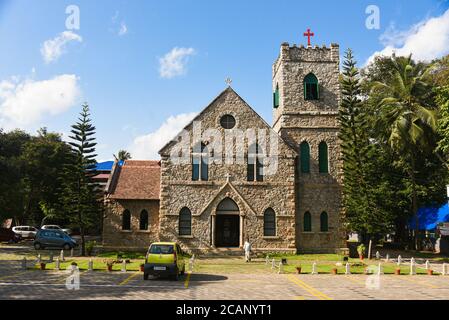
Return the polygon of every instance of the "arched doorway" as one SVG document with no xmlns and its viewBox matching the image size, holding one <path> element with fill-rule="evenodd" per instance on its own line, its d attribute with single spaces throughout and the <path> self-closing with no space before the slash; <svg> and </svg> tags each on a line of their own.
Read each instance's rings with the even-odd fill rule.
<svg viewBox="0 0 449 320">
<path fill-rule="evenodd" d="M 231 198 L 227 198 L 222 200 L 217 207 L 216 214 L 215 239 L 215 247 L 239 247 L 240 243 L 240 211 L 238 206 Z"/>
</svg>

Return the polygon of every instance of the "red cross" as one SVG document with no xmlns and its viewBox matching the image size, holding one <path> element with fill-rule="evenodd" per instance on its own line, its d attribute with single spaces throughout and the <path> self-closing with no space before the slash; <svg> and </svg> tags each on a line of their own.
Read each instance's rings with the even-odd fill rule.
<svg viewBox="0 0 449 320">
<path fill-rule="evenodd" d="M 307 28 L 307 33 L 304 33 L 304 36 L 308 37 L 308 46 L 311 46 L 311 37 L 315 36 L 314 35 L 314 33 L 311 33 L 309 28 L 308 30 Z"/>
</svg>

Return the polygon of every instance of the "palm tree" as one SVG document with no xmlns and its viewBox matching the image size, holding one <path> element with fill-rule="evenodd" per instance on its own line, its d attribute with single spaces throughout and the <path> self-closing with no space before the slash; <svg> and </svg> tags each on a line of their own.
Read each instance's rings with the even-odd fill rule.
<svg viewBox="0 0 449 320">
<path fill-rule="evenodd" d="M 132 158 L 130 153 L 128 151 L 124 150 L 119 150 L 118 155 L 113 155 L 114 157 L 117 161 L 121 161 L 130 160 Z"/>
<path fill-rule="evenodd" d="M 415 240 L 415 249 L 420 250 L 419 233 L 419 228 L 416 177 L 416 156 L 418 151 L 426 150 L 435 144 L 434 140 L 437 121 L 437 114 L 431 85 L 425 79 L 430 69 L 428 65 L 414 63 L 411 56 L 405 57 L 392 57 L 392 66 L 391 77 L 386 77 L 386 80 L 375 82 L 372 88 L 372 93 L 377 102 L 377 106 L 380 116 L 378 123 L 378 131 L 391 148 L 401 159 L 406 166 L 407 173 L 411 184 L 411 208 L 416 221 Z"/>
</svg>

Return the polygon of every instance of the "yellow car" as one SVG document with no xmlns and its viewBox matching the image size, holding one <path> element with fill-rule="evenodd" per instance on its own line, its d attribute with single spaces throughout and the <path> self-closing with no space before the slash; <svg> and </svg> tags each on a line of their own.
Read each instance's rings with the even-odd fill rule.
<svg viewBox="0 0 449 320">
<path fill-rule="evenodd" d="M 149 275 L 156 276 L 163 276 L 167 275 L 174 280 L 178 280 L 179 276 L 185 274 L 185 264 L 180 246 L 175 242 L 157 242 L 152 244 L 151 244 L 146 255 L 144 270 L 144 280 L 148 280 Z"/>
</svg>

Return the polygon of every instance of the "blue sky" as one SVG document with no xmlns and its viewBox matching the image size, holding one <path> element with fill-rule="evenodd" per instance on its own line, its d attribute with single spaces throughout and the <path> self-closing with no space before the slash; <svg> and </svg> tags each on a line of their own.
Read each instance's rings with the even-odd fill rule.
<svg viewBox="0 0 449 320">
<path fill-rule="evenodd" d="M 97 132 L 99 161 L 109 159 L 120 149 L 128 149 L 138 158 L 155 158 L 157 149 L 176 134 L 181 127 L 225 88 L 224 78 L 232 77 L 233 88 L 271 124 L 271 65 L 277 56 L 281 42 L 307 44 L 302 32 L 310 27 L 315 34 L 311 44 L 339 43 L 342 52 L 349 47 L 353 49 L 361 66 L 376 52 L 387 53 L 393 49 L 405 53 L 409 50 L 416 56 L 425 60 L 449 54 L 449 2 L 440 0 L 402 1 L 235 1 L 145 1 L 141 0 L 123 1 L 0 0 L 0 125 L 8 130 L 17 127 L 32 132 L 44 125 L 51 131 L 67 133 L 71 124 L 76 120 L 82 102 L 87 101 L 92 109 L 92 116 Z M 372 3 L 380 8 L 380 28 L 376 30 L 365 28 L 366 9 Z M 66 30 L 66 8 L 74 4 L 80 9 L 80 30 Z"/>
</svg>

